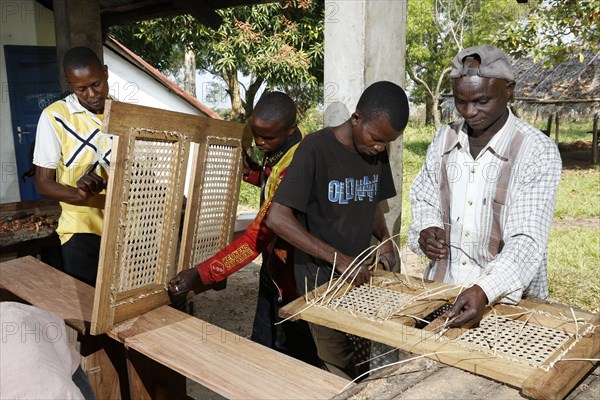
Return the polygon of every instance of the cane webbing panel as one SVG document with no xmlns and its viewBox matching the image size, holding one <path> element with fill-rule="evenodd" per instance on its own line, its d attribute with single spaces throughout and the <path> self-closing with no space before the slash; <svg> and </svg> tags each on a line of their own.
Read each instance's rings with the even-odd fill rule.
<svg viewBox="0 0 600 400">
<path fill-rule="evenodd" d="M 490 314 L 482 320 L 479 327 L 465 331 L 459 338 L 464 345 L 490 354 L 499 355 L 535 366 L 542 366 L 552 355 L 561 350 L 566 343 L 572 336 L 563 331 L 526 323 L 501 316 Z"/>
<path fill-rule="evenodd" d="M 177 159 L 179 142 L 151 141 L 142 139 L 136 140 L 132 153 L 132 161 L 125 180 L 129 182 L 129 190 L 126 195 L 127 203 L 126 213 L 123 219 L 123 253 L 121 261 L 119 287 L 120 292 L 136 289 L 146 285 L 160 282 L 156 265 L 161 249 L 164 223 L 167 210 L 165 201 L 173 194 L 176 183 L 174 173 L 177 169 L 179 160 Z"/>
<path fill-rule="evenodd" d="M 404 293 L 377 286 L 361 285 L 350 290 L 342 296 L 333 300 L 329 306 L 332 308 L 338 308 L 346 311 L 352 314 L 376 321 L 381 320 L 386 320 L 415 299 L 414 295 Z"/>
<path fill-rule="evenodd" d="M 228 204 L 234 191 L 236 161 L 239 157 L 239 148 L 228 145 L 208 144 L 203 179 L 202 193 L 196 224 L 193 245 L 193 264 L 195 265 L 215 254 L 227 244 L 228 237 L 223 233 L 231 231 L 231 220 L 228 215 L 230 211 Z"/>
<path fill-rule="evenodd" d="M 600 355 L 600 316 L 538 301 L 524 300 L 517 306 L 498 304 L 486 307 L 479 329 L 449 328 L 454 319 L 443 313 L 465 288 L 434 282 L 430 282 L 378 270 L 370 283 L 344 292 L 347 283 L 340 284 L 335 279 L 281 308 L 279 315 L 284 318 L 300 318 L 312 323 L 332 327 L 348 334 L 356 335 L 434 359 L 441 362 L 521 388 L 528 397 L 563 398 L 587 372 L 594 368 Z"/>
</svg>

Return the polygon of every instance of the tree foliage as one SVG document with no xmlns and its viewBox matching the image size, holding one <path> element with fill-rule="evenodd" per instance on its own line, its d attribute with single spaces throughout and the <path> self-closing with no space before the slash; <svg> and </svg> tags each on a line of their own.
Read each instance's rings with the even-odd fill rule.
<svg viewBox="0 0 600 400">
<path fill-rule="evenodd" d="M 199 24 L 195 19 L 188 15 L 140 22 L 114 29 L 112 33 L 116 38 L 159 69 L 177 75 L 182 70 L 185 51 L 193 51 L 196 56 L 196 68 L 220 77 L 223 81 L 232 104 L 231 119 L 245 120 L 251 114 L 257 91 L 263 86 L 270 90 L 275 89 L 287 91 L 295 99 L 301 111 L 309 109 L 321 95 L 322 87 L 324 44 L 324 4 L 323 0 L 288 0 L 288 2 L 230 8 L 216 11 L 224 20 L 216 31 Z M 242 87 L 239 80 L 240 74 L 250 78 L 248 87 Z"/>
<path fill-rule="evenodd" d="M 571 54 L 578 54 L 580 61 L 583 61 L 584 53 L 588 51 L 598 55 L 600 48 L 600 0 L 537 0 L 526 17 L 512 23 L 496 35 L 496 41 L 513 55 L 517 57 L 532 56 L 536 62 L 541 60 L 547 66 L 555 65 L 563 61 Z"/>
<path fill-rule="evenodd" d="M 408 1 L 407 6 L 407 72 L 413 84 L 412 101 L 426 104 L 426 122 L 439 126 L 440 118 L 437 106 L 443 92 L 450 92 L 450 81 L 448 77 L 452 57 L 461 49 L 474 45 L 489 43 L 492 35 L 496 33 L 507 23 L 517 18 L 524 8 L 514 1 L 498 0 L 424 0 L 420 1 Z"/>
</svg>

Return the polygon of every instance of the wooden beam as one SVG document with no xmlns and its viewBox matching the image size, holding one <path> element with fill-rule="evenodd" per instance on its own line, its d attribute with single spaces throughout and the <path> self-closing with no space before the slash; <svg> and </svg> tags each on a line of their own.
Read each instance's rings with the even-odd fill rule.
<svg viewBox="0 0 600 400">
<path fill-rule="evenodd" d="M 566 104 L 589 103 L 593 103 L 600 102 L 600 98 L 575 99 L 544 99 L 534 98 L 520 97 L 516 97 L 515 100 L 518 101 L 534 103 L 543 104 Z"/>
<path fill-rule="evenodd" d="M 181 8 L 173 6 L 171 3 L 162 3 L 154 6 L 150 6 L 140 9 L 141 8 L 122 10 L 113 8 L 101 11 L 102 28 L 105 29 L 111 26 L 118 25 L 123 25 L 139 21 L 164 17 L 172 17 L 183 14 L 185 12 Z"/>
<path fill-rule="evenodd" d="M 555 113 L 555 142 L 558 146 L 559 140 L 559 127 L 560 119 L 559 115 L 560 115 L 559 111 L 557 110 Z"/>
<path fill-rule="evenodd" d="M 222 22 L 222 18 L 215 12 L 213 8 L 209 6 L 203 1 L 177 0 L 173 0 L 173 3 L 178 7 L 182 9 L 187 13 L 191 15 L 195 18 L 202 24 L 215 30 L 219 28 Z"/>
<path fill-rule="evenodd" d="M 61 0 L 53 0 L 53 5 L 55 28 L 57 54 L 57 58 L 59 69 L 59 81 L 63 91 L 69 90 L 64 78 L 64 71 L 62 67 L 62 60 L 66 52 L 71 48 L 77 46 L 85 46 L 90 48 L 95 51 L 102 62 L 103 58 L 102 36 L 99 0 L 83 0 L 79 1 Z"/>
<path fill-rule="evenodd" d="M 18 297 L 35 306 L 52 311 L 78 332 L 82 334 L 88 333 L 89 321 L 91 321 L 94 292 L 93 287 L 67 275 L 63 272 L 49 266 L 33 257 L 29 256 L 0 263 L 0 287 L 9 291 Z"/>
<path fill-rule="evenodd" d="M 113 135 L 128 136 L 132 126 L 142 129 L 170 132 L 176 127 L 179 132 L 184 132 L 191 141 L 201 143 L 206 141 L 206 131 L 212 136 L 227 138 L 239 138 L 239 131 L 243 132 L 243 144 L 248 145 L 251 135 L 248 125 L 235 122 L 203 117 L 184 113 L 167 111 L 144 106 L 113 101 L 106 101 L 102 132 L 109 132 Z M 149 114 L 155 118 L 148 118 Z"/>
</svg>

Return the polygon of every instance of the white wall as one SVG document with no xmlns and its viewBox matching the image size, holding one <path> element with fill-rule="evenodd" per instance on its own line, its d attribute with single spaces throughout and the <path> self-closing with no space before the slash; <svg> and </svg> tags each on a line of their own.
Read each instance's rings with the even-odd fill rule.
<svg viewBox="0 0 600 400">
<path fill-rule="evenodd" d="M 16 1 L 0 0 L 0 62 L 1 98 L 0 107 L 0 203 L 20 201 L 17 167 L 14 154 L 14 150 L 8 88 L 4 50 L 4 45 L 22 45 L 55 46 L 54 22 L 52 11 L 45 8 L 35 1 L 31 0 Z"/>
<path fill-rule="evenodd" d="M 141 70 L 137 68 L 107 47 L 104 47 L 104 63 L 108 66 L 109 78 L 110 95 L 124 102 L 198 115 L 202 115 L 199 110 L 178 96 L 169 91 L 169 89 Z"/>
<path fill-rule="evenodd" d="M 362 92 L 365 88 L 376 81 L 387 80 L 404 87 L 405 73 L 405 48 L 406 0 L 351 0 L 345 1 L 325 0 L 325 38 L 324 73 L 324 125 L 334 126 L 343 123 L 354 110 Z M 388 149 L 397 196 L 387 202 L 387 210 L 384 210 L 386 221 L 391 233 L 395 234 L 400 231 L 401 211 L 402 169 L 402 138 L 388 145 Z"/>
<path fill-rule="evenodd" d="M 404 87 L 405 71 L 405 40 L 406 0 L 355 0 L 349 1 L 325 0 L 325 21 L 324 90 L 325 126 L 334 126 L 344 122 L 354 110 L 360 96 L 365 88 L 376 81 L 385 80 L 391 81 Z"/>
<path fill-rule="evenodd" d="M 3 45 L 55 46 L 54 20 L 52 11 L 43 7 L 33 0 L 14 1 L 0 0 L 0 72 L 2 101 L 0 107 L 0 204 L 4 203 L 20 201 L 18 176 L 15 158 L 6 69 Z M 197 115 L 201 114 L 199 110 L 172 92 L 156 80 L 127 61 L 111 50 L 104 47 L 104 63 L 108 65 L 109 75 L 110 94 L 121 101 Z"/>
</svg>

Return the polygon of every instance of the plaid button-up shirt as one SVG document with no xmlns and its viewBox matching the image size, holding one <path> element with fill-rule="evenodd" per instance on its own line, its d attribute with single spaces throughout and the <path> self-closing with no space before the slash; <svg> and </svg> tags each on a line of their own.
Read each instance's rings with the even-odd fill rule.
<svg viewBox="0 0 600 400">
<path fill-rule="evenodd" d="M 547 268 L 547 239 L 554 212 L 556 192 L 562 168 L 560 155 L 554 142 L 539 131 L 517 118 L 511 113 L 504 127 L 482 151 L 491 153 L 492 157 L 487 157 L 489 165 L 481 166 L 476 173 L 498 171 L 484 179 L 484 187 L 479 189 L 477 224 L 480 232 L 471 232 L 476 239 L 466 248 L 462 248 L 461 243 L 450 243 L 450 229 L 463 229 L 452 222 L 452 197 L 455 180 L 456 168 L 465 170 L 460 173 L 469 174 L 470 166 L 456 161 L 469 152 L 468 135 L 462 130 L 463 122 L 441 127 L 428 149 L 425 161 L 410 190 L 413 219 L 409 232 L 408 244 L 412 251 L 420 255 L 424 254 L 418 246 L 419 232 L 429 227 L 438 227 L 447 231 L 447 242 L 453 248 L 457 246 L 459 251 L 451 251 L 449 260 L 431 262 L 425 273 L 426 278 L 452 283 L 452 276 L 456 274 L 460 259 L 456 254 L 465 255 L 479 268 L 475 279 L 470 281 L 469 285 L 476 284 L 482 288 L 490 303 L 499 301 L 517 304 L 523 296 L 548 297 Z"/>
</svg>

